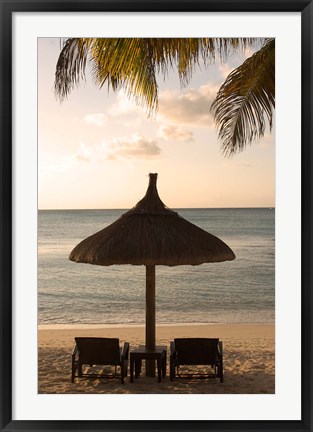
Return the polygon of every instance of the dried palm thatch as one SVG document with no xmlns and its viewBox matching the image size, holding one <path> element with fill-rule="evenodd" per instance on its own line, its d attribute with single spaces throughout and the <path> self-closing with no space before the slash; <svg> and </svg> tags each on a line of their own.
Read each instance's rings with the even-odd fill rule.
<svg viewBox="0 0 313 432">
<path fill-rule="evenodd" d="M 145 196 L 136 206 L 124 214 L 112 224 L 87 238 L 77 245 L 71 253 L 69 259 L 76 262 L 107 266 L 115 264 L 126 264 L 151 266 L 158 265 L 174 266 L 181 265 L 198 265 L 203 263 L 220 262 L 235 259 L 234 253 L 223 241 L 186 220 L 173 211 L 166 207 L 159 197 L 156 186 L 157 174 L 150 174 L 150 182 Z"/>
<path fill-rule="evenodd" d="M 236 254 L 221 240 L 182 218 L 175 212 L 166 207 L 159 197 L 156 186 L 157 174 L 150 174 L 149 185 L 145 196 L 136 206 L 124 214 L 116 221 L 102 230 L 92 235 L 81 242 L 70 253 L 69 259 L 79 263 L 86 263 L 107 266 L 115 264 L 146 265 L 146 348 L 154 350 L 155 346 L 155 265 L 162 265 L 172 266 L 181 265 L 198 265 L 203 263 L 220 262 L 234 259 Z M 147 375 L 153 376 L 155 372 L 154 364 L 150 362 L 147 366 Z"/>
</svg>

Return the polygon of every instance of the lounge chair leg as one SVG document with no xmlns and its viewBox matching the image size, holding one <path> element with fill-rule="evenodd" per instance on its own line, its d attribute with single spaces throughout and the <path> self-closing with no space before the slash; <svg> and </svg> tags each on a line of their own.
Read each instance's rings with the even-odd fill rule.
<svg viewBox="0 0 313 432">
<path fill-rule="evenodd" d="M 124 384 L 124 365 L 121 365 L 121 384 Z"/>
<path fill-rule="evenodd" d="M 172 366 L 174 365 L 170 365 L 170 380 L 172 381 L 174 380 L 175 372 L 175 367 Z"/>
<path fill-rule="evenodd" d="M 141 360 L 135 360 L 135 378 L 138 378 L 140 376 L 141 372 Z"/>
<path fill-rule="evenodd" d="M 82 365 L 79 361 L 78 366 L 78 377 L 82 377 Z"/>
<path fill-rule="evenodd" d="M 221 359 L 220 366 L 220 371 L 219 369 L 220 375 L 220 382 L 224 382 L 224 378 L 223 365 L 223 359 Z"/>
<path fill-rule="evenodd" d="M 133 383 L 134 366 L 134 362 L 133 358 L 130 362 L 130 382 Z"/>
<path fill-rule="evenodd" d="M 219 370 L 220 382 L 223 383 L 223 364 L 221 364 L 219 368 Z"/>
<path fill-rule="evenodd" d="M 166 352 L 163 351 L 162 366 L 162 378 L 165 378 L 166 374 Z"/>
<path fill-rule="evenodd" d="M 76 364 L 75 361 L 74 356 L 72 359 L 72 366 L 71 379 L 71 383 L 74 383 L 75 377 Z"/>
</svg>

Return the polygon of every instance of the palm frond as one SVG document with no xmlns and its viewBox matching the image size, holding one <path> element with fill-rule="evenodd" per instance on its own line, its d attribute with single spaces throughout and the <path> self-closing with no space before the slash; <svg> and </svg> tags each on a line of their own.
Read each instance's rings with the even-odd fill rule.
<svg viewBox="0 0 313 432">
<path fill-rule="evenodd" d="M 215 121 L 218 127 L 218 134 L 219 138 L 222 142 L 222 151 L 227 155 L 231 155 L 244 149 L 248 143 L 249 144 L 263 136 L 267 125 L 272 128 L 273 111 L 275 106 L 275 39 L 269 39 L 262 48 L 245 61 L 243 64 L 231 72 L 220 89 L 211 107 Z"/>
<path fill-rule="evenodd" d="M 62 100 L 67 97 L 71 90 L 79 84 L 80 79 L 85 79 L 85 72 L 88 55 L 88 45 L 85 39 L 75 38 L 70 38 L 65 40 L 64 44 L 57 62 L 55 76 L 55 94 Z"/>
<path fill-rule="evenodd" d="M 152 52 L 156 62 L 157 71 L 162 73 L 165 79 L 169 70 L 177 67 L 178 73 L 182 86 L 187 85 L 190 81 L 196 68 L 199 67 L 201 59 L 206 67 L 213 63 L 218 59 L 222 62 L 226 60 L 228 56 L 237 51 L 243 51 L 248 47 L 255 47 L 256 45 L 264 42 L 264 38 L 155 38 L 150 40 L 153 48 Z"/>
<path fill-rule="evenodd" d="M 211 64 L 218 58 L 223 61 L 232 52 L 243 50 L 249 46 L 254 46 L 261 40 L 254 38 L 123 38 L 74 38 L 66 40 L 57 62 L 55 80 L 55 92 L 61 100 L 68 96 L 71 90 L 78 85 L 80 79 L 85 78 L 87 59 L 90 63 L 92 74 L 95 84 L 101 88 L 106 84 L 109 90 L 111 88 L 115 91 L 123 87 L 129 97 L 134 99 L 138 105 L 147 107 L 150 114 L 157 109 L 158 101 L 158 88 L 156 76 L 159 72 L 166 78 L 169 71 L 177 66 L 179 76 L 182 86 L 188 84 L 201 58 L 205 65 Z"/>
<path fill-rule="evenodd" d="M 155 63 L 151 46 L 150 39 L 138 38 L 119 38 L 111 39 L 102 38 L 92 40 L 90 53 L 92 72 L 95 82 L 101 88 L 106 84 L 114 90 L 124 88 L 129 97 L 135 99 L 136 103 L 142 106 L 147 106 L 150 111 L 157 109 L 158 95 L 158 87 L 156 79 Z"/>
</svg>

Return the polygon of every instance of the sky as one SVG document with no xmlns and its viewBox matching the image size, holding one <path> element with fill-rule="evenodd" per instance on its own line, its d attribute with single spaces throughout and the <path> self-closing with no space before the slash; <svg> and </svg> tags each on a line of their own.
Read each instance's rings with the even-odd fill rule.
<svg viewBox="0 0 313 432">
<path fill-rule="evenodd" d="M 158 191 L 163 202 L 171 208 L 275 207 L 275 133 L 267 131 L 264 138 L 248 147 L 242 152 L 229 158 L 223 155 L 215 126 L 209 108 L 220 86 L 232 69 L 238 66 L 254 52 L 249 49 L 244 53 L 235 53 L 224 63 L 217 62 L 207 67 L 202 66 L 196 71 L 187 87 L 181 88 L 176 70 L 171 71 L 166 80 L 159 78 L 159 106 L 157 114 L 149 117 L 147 111 L 133 103 L 121 90 L 115 93 L 104 87 L 100 91 L 89 77 L 70 93 L 67 99 L 61 103 L 54 94 L 54 80 L 55 68 L 61 47 L 59 38 L 38 38 L 38 209 L 127 209 L 133 207 L 144 195 L 147 188 L 149 172 L 158 173 Z"/>
</svg>

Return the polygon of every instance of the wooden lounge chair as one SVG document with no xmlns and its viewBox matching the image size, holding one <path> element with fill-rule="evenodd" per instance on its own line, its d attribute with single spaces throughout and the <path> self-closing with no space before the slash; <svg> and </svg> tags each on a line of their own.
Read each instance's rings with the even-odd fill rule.
<svg viewBox="0 0 313 432">
<path fill-rule="evenodd" d="M 72 375 L 71 380 L 73 384 L 75 377 L 110 377 L 107 375 L 98 375 L 87 373 L 83 374 L 83 365 L 86 364 L 90 366 L 97 365 L 108 365 L 115 366 L 115 372 L 113 376 L 116 376 L 116 370 L 118 365 L 121 371 L 120 376 L 122 385 L 124 382 L 124 378 L 127 374 L 129 351 L 129 343 L 125 342 L 123 348 L 120 348 L 119 339 L 113 338 L 83 337 L 76 337 L 75 340 L 76 343 L 72 355 Z"/>
<path fill-rule="evenodd" d="M 223 360 L 222 343 L 219 339 L 205 338 L 180 338 L 170 342 L 170 378 L 172 382 L 176 375 L 182 377 L 187 377 L 191 375 L 200 377 L 215 378 L 220 378 L 220 382 L 223 382 Z M 212 368 L 205 374 L 184 374 L 180 373 L 179 368 L 182 365 L 207 365 Z"/>
</svg>

